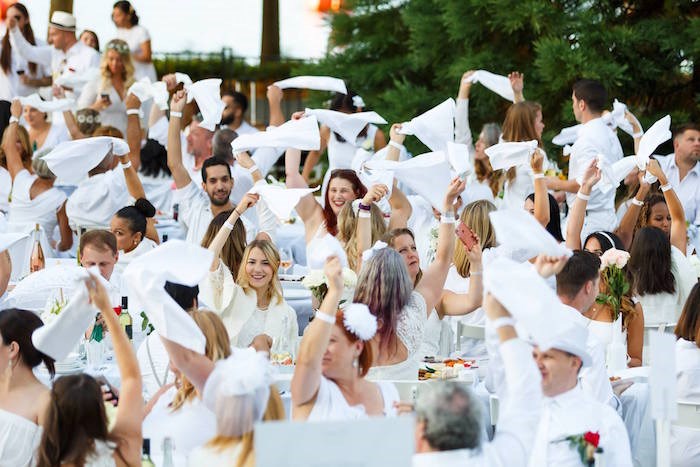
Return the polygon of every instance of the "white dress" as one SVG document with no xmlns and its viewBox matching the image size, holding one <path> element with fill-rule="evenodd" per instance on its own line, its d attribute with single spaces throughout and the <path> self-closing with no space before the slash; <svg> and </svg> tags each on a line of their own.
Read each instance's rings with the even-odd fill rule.
<svg viewBox="0 0 700 467">
<path fill-rule="evenodd" d="M 0 166 L 0 212 L 7 213 L 9 212 L 10 203 L 9 202 L 10 193 L 12 185 L 12 180 L 10 175 L 6 168 Z"/>
<path fill-rule="evenodd" d="M 333 381 L 321 376 L 319 388 L 315 404 L 310 413 L 307 421 L 314 422 L 341 421 L 363 419 L 368 417 L 363 405 L 350 406 L 337 385 Z M 400 400 L 399 394 L 394 384 L 384 381 L 380 381 L 375 383 L 380 390 L 383 399 L 384 411 L 384 416 L 393 417 L 397 415 L 393 405 Z"/>
<path fill-rule="evenodd" d="M 700 348 L 694 343 L 680 338 L 676 343 L 677 387 L 677 398 L 700 401 Z M 672 465 L 678 467 L 682 466 L 686 467 L 700 465 L 700 430 L 687 427 L 671 426 L 671 457 Z"/>
<path fill-rule="evenodd" d="M 354 144 L 347 141 L 340 142 L 337 138 L 335 132 L 331 130 L 327 148 L 328 160 L 329 166 L 324 176 L 321 198 L 324 201 L 326 192 L 332 171 L 338 169 L 351 169 L 353 159 L 358 148 L 365 147 L 370 151 L 374 151 L 374 140 L 378 127 L 369 123 L 367 130 L 367 135 L 358 137 Z"/>
<path fill-rule="evenodd" d="M 457 272 L 456 266 L 452 265 L 449 270 L 445 284 L 443 288 L 457 294 L 468 294 L 470 283 L 470 277 L 464 278 Z M 460 345 L 460 355 L 467 357 L 487 357 L 487 351 L 485 341 L 480 339 L 462 338 Z M 466 315 L 461 316 L 447 317 L 451 325 L 453 331 L 456 335 L 459 322 L 469 325 L 478 325 L 483 326 L 486 322 L 485 313 L 482 307 L 480 307 Z"/>
<path fill-rule="evenodd" d="M 21 467 L 34 465 L 34 458 L 35 452 L 39 445 L 41 439 L 42 431 L 41 427 L 29 420 L 19 415 L 0 409 L 0 465 L 4 466 Z"/>
<path fill-rule="evenodd" d="M 65 193 L 53 187 L 32 199 L 30 195 L 31 187 L 38 178 L 36 174 L 31 174 L 24 168 L 15 177 L 12 187 L 10 209 L 8 221 L 14 224 L 40 224 L 49 239 L 52 238 L 54 230 L 57 225 L 57 213 L 66 201 Z"/>
<path fill-rule="evenodd" d="M 132 54 L 139 52 L 143 43 L 151 40 L 148 30 L 140 25 L 136 25 L 129 28 L 117 28 L 117 32 L 116 37 L 127 43 Z M 153 82 L 157 82 L 157 77 L 155 67 L 152 62 L 146 63 L 137 61 L 132 58 L 132 63 L 134 66 L 134 76 L 136 80 L 147 77 Z"/>
<path fill-rule="evenodd" d="M 398 318 L 396 333 L 398 338 L 408 351 L 408 356 L 406 360 L 392 365 L 380 366 L 373 366 L 367 374 L 367 379 L 374 380 L 417 380 L 418 370 L 420 366 L 417 356 L 423 337 L 428 317 L 427 312 L 427 306 L 424 298 L 420 293 L 413 291 L 409 301 L 402 310 Z"/>
<path fill-rule="evenodd" d="M 95 440 L 95 448 L 93 453 L 92 453 L 86 458 L 84 466 L 87 467 L 116 467 L 116 462 L 114 459 L 115 446 L 110 442 L 106 442 L 99 440 Z"/>
<path fill-rule="evenodd" d="M 98 96 L 104 93 L 109 95 L 111 104 L 106 108 L 100 111 L 101 126 L 112 126 L 118 129 L 125 135 L 127 123 L 126 106 L 120 95 L 112 85 L 105 89 L 102 88 L 102 78 L 101 76 L 86 84 L 82 91 L 77 105 L 79 109 L 91 107 L 95 102 Z"/>
<path fill-rule="evenodd" d="M 41 146 L 37 146 L 34 150 L 35 151 L 41 150 L 45 148 L 48 149 L 52 149 L 56 147 L 60 142 L 68 141 L 72 139 L 64 123 L 52 123 L 48 133 Z"/>
</svg>

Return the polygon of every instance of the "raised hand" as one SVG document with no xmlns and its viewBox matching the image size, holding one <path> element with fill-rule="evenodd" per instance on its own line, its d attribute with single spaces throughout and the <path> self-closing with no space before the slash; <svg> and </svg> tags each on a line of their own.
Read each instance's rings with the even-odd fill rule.
<svg viewBox="0 0 700 467">
<path fill-rule="evenodd" d="M 10 110 L 11 116 L 18 118 L 21 116 L 23 108 L 21 103 L 20 103 L 19 99 L 14 99 L 11 104 Z"/>
<path fill-rule="evenodd" d="M 377 202 L 381 199 L 387 194 L 389 190 L 387 186 L 383 184 L 375 184 L 369 189 L 365 195 L 362 200 L 362 204 L 366 206 Z"/>
<path fill-rule="evenodd" d="M 455 178 L 450 184 L 447 192 L 445 198 L 445 210 L 447 211 L 452 209 L 454 205 L 456 200 L 459 196 L 464 190 L 466 186 L 466 181 L 459 178 Z"/>
<path fill-rule="evenodd" d="M 535 261 L 534 266 L 540 276 L 546 278 L 559 273 L 564 268 L 569 258 L 565 256 L 560 257 L 550 256 L 540 254 Z"/>
<path fill-rule="evenodd" d="M 332 291 L 340 295 L 343 291 L 343 284 L 342 267 L 339 258 L 336 256 L 332 256 L 327 259 L 324 268 L 324 273 L 327 279 L 327 284 L 329 292 Z"/>
<path fill-rule="evenodd" d="M 398 123 L 396 123 L 391 126 L 390 133 L 390 140 L 395 142 L 398 144 L 403 144 L 405 140 L 406 135 L 399 133 L 400 128 L 401 129 L 402 125 Z"/>
<path fill-rule="evenodd" d="M 246 193 L 234 210 L 239 214 L 239 216 L 243 214 L 246 210 L 255 205 L 259 201 L 260 195 L 251 193 Z"/>
<path fill-rule="evenodd" d="M 597 162 L 594 158 L 589 165 L 583 175 L 582 180 L 581 187 L 587 187 L 589 191 L 600 181 L 602 175 L 600 170 L 598 167 Z"/>
<path fill-rule="evenodd" d="M 512 88 L 515 94 L 522 94 L 524 86 L 524 74 L 519 72 L 515 71 L 508 75 L 509 80 Z"/>
<path fill-rule="evenodd" d="M 182 112 L 186 104 L 186 94 L 184 90 L 178 90 L 172 97 L 170 105 L 170 111 Z"/>
<path fill-rule="evenodd" d="M 132 94 L 128 94 L 125 100 L 125 105 L 127 109 L 139 109 L 141 106 L 141 102 L 140 100 L 135 94 L 131 93 Z"/>
<path fill-rule="evenodd" d="M 544 153 L 540 148 L 536 148 L 535 152 L 532 155 L 530 159 L 530 165 L 534 173 L 543 173 Z"/>
</svg>

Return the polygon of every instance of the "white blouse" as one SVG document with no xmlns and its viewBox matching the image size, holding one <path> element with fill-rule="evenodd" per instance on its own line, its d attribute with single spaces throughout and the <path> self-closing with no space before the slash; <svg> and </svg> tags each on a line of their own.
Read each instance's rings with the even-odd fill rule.
<svg viewBox="0 0 700 467">
<path fill-rule="evenodd" d="M 27 466 L 34 465 L 34 458 L 35 452 L 39 445 L 42 433 L 42 428 L 31 421 L 19 415 L 0 409 L 0 464 L 4 466 L 22 467 Z"/>
<path fill-rule="evenodd" d="M 126 107 L 124 102 L 119 94 L 111 84 L 106 88 L 102 88 L 102 77 L 100 76 L 85 85 L 78 101 L 78 109 L 91 107 L 95 102 L 99 95 L 104 93 L 109 95 L 110 105 L 106 108 L 100 111 L 101 126 L 112 126 L 118 129 L 125 135 L 127 123 Z"/>
<path fill-rule="evenodd" d="M 310 413 L 307 421 L 339 421 L 363 419 L 368 417 L 363 405 L 350 406 L 340 390 L 336 383 L 331 380 L 321 376 L 320 384 L 315 404 Z M 394 403 L 400 400 L 398 392 L 394 384 L 386 381 L 380 381 L 373 383 L 377 385 L 382 395 L 384 407 L 384 416 L 393 417 L 397 415 Z"/>
</svg>

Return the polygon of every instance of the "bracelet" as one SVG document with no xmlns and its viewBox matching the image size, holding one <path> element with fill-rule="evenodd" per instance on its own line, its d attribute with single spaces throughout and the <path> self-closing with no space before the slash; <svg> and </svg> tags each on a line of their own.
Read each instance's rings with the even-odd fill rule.
<svg viewBox="0 0 700 467">
<path fill-rule="evenodd" d="M 371 211 L 371 205 L 366 205 L 361 202 L 359 203 L 358 204 L 358 209 L 361 211 L 367 211 L 367 212 Z"/>
<path fill-rule="evenodd" d="M 140 110 L 138 109 L 127 109 L 126 112 L 127 115 L 139 115 L 140 117 Z M 172 113 L 171 114 L 172 116 Z"/>
<path fill-rule="evenodd" d="M 224 222 L 223 227 L 231 231 L 233 230 L 234 226 L 234 225 L 227 220 L 227 221 Z"/>
<path fill-rule="evenodd" d="M 632 198 L 631 202 L 632 204 L 640 207 L 644 205 L 644 202 L 636 199 L 637 198 Z"/>
<path fill-rule="evenodd" d="M 640 132 L 635 133 L 631 136 L 634 138 L 639 138 L 643 136 L 644 135 L 644 131 L 640 131 Z"/>
<path fill-rule="evenodd" d="M 586 195 L 582 193 L 579 191 L 578 193 L 577 191 L 576 197 L 577 197 L 582 200 L 586 201 L 590 200 L 590 195 Z"/>
<path fill-rule="evenodd" d="M 481 270 L 477 271 L 471 271 L 469 272 L 470 276 L 481 276 L 483 275 L 483 271 Z"/>
<path fill-rule="evenodd" d="M 662 192 L 666 192 L 673 189 L 673 188 L 670 183 L 666 183 L 666 184 L 661 186 L 660 188 Z"/>
<path fill-rule="evenodd" d="M 358 218 L 371 218 L 371 213 L 367 211 L 362 210 L 358 212 Z"/>
<path fill-rule="evenodd" d="M 250 167 L 246 169 L 251 175 L 256 171 L 259 170 L 258 166 L 254 164 Z"/>
<path fill-rule="evenodd" d="M 507 326 L 515 326 L 515 320 L 511 317 L 500 317 L 490 321 L 493 328 L 496 329 Z"/>
<path fill-rule="evenodd" d="M 121 163 L 122 170 L 123 169 L 127 169 L 133 166 L 130 160 L 125 163 Z"/>
<path fill-rule="evenodd" d="M 455 224 L 456 222 L 454 215 L 454 214 L 449 213 L 451 214 L 442 214 L 440 219 L 440 223 L 445 224 Z"/>
<path fill-rule="evenodd" d="M 390 140 L 389 143 L 389 145 L 397 149 L 401 150 L 405 150 L 405 146 L 392 140 Z"/>
<path fill-rule="evenodd" d="M 170 117 L 182 118 L 182 112 L 176 111 L 171 111 L 170 113 Z"/>
<path fill-rule="evenodd" d="M 533 176 L 533 180 L 544 179 L 545 176 L 544 173 L 534 173 Z"/>
<path fill-rule="evenodd" d="M 336 323 L 336 318 L 333 316 L 317 311 L 315 314 L 315 318 L 319 319 L 319 320 L 332 325 Z"/>
<path fill-rule="evenodd" d="M 11 116 L 9 119 L 9 124 L 15 123 L 19 123 L 19 118 L 15 116 Z"/>
</svg>

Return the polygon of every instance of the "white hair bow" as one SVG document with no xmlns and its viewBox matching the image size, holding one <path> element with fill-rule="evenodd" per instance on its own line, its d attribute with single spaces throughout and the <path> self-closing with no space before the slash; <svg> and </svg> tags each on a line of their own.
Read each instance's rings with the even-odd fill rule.
<svg viewBox="0 0 700 467">
<path fill-rule="evenodd" d="M 369 261 L 374 255 L 374 254 L 388 246 L 385 242 L 381 241 L 377 241 L 371 248 L 367 250 L 362 253 L 362 259 L 363 263 Z"/>
</svg>

